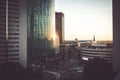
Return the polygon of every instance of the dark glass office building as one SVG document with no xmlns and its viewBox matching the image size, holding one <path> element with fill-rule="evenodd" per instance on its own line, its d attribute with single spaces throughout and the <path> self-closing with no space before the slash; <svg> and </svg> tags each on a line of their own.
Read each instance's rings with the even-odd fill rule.
<svg viewBox="0 0 120 80">
<path fill-rule="evenodd" d="M 55 30 L 55 9 L 54 9 L 55 7 L 54 0 L 28 0 L 27 11 L 27 31 L 28 29 L 27 34 L 27 43 L 28 43 L 27 45 L 28 49 L 27 51 L 28 55 L 28 59 L 34 58 L 32 59 L 38 59 L 36 58 L 40 59 L 40 57 L 47 56 L 47 54 L 53 53 L 50 51 L 53 51 L 54 46 Z"/>
<path fill-rule="evenodd" d="M 56 17 L 55 21 L 56 19 L 56 32 L 59 37 L 59 39 L 60 43 L 64 42 L 65 38 L 64 40 L 64 14 L 61 12 L 56 12 L 55 17 Z"/>
</svg>

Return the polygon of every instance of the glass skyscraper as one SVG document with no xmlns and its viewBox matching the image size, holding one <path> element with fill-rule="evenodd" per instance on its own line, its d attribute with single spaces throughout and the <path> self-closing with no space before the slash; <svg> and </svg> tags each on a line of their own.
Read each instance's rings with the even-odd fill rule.
<svg viewBox="0 0 120 80">
<path fill-rule="evenodd" d="M 34 59 L 39 58 L 43 56 L 47 56 L 47 54 L 50 54 L 54 47 L 55 31 L 55 4 L 54 0 L 28 0 L 27 11 L 27 41 L 28 45 L 27 43 L 28 51 L 27 49 L 28 53 L 27 51 L 28 55 L 28 58 L 32 58 Z"/>
</svg>

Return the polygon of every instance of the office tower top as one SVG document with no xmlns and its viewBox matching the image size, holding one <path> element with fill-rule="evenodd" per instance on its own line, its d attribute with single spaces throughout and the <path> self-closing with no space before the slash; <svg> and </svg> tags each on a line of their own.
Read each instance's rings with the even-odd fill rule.
<svg viewBox="0 0 120 80">
<path fill-rule="evenodd" d="M 64 31 L 64 14 L 61 12 L 56 12 L 56 32 L 59 37 L 60 41 L 59 39 L 60 43 L 64 42 L 64 34 L 65 36 Z"/>
</svg>

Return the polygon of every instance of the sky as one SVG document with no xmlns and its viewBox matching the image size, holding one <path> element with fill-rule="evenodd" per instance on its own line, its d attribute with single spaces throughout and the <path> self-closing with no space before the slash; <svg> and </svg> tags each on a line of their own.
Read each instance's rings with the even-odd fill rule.
<svg viewBox="0 0 120 80">
<path fill-rule="evenodd" d="M 65 40 L 75 40 L 76 37 L 79 40 L 92 40 L 94 35 L 97 41 L 98 40 L 112 40 L 112 0 L 55 0 L 55 11 L 58 12 L 63 12 L 65 16 L 65 27 L 64 25 L 65 33 Z"/>
</svg>

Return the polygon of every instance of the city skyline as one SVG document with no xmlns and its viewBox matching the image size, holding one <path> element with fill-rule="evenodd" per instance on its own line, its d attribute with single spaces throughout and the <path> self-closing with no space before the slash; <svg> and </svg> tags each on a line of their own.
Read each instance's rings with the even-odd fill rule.
<svg viewBox="0 0 120 80">
<path fill-rule="evenodd" d="M 112 40 L 112 0 L 76 0 L 73 2 L 72 0 L 66 1 L 68 0 L 56 0 L 55 6 L 55 10 L 58 12 L 63 12 L 65 16 L 65 40 L 75 40 L 76 37 L 79 40 L 92 40 L 94 35 L 95 35 L 97 41 L 98 40 Z"/>
</svg>

